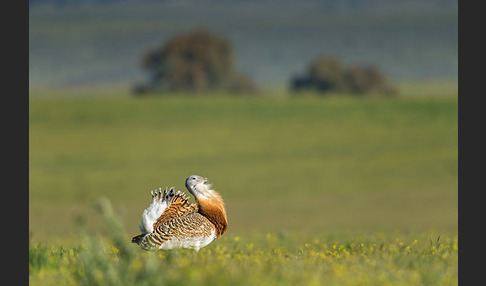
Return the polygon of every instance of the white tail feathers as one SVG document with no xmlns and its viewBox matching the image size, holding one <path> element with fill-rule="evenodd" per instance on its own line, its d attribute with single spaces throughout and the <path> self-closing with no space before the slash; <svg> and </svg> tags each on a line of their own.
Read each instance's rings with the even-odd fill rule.
<svg viewBox="0 0 486 286">
<path fill-rule="evenodd" d="M 162 193 L 161 188 L 155 190 L 155 194 L 153 190 L 151 192 L 152 198 L 152 202 L 147 209 L 145 209 L 142 215 L 142 219 L 139 228 L 143 234 L 150 233 L 153 231 L 153 226 L 155 222 L 156 222 L 158 218 L 170 204 L 170 198 L 174 198 L 174 189 L 172 186 L 168 192 L 166 187 Z"/>
</svg>

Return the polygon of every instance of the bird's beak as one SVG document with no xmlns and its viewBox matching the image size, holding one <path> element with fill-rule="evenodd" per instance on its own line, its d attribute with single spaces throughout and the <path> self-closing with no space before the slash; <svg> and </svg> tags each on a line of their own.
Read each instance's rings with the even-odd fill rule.
<svg viewBox="0 0 486 286">
<path fill-rule="evenodd" d="M 202 179 L 203 183 L 206 183 L 208 180 L 208 178 L 204 178 Z"/>
</svg>

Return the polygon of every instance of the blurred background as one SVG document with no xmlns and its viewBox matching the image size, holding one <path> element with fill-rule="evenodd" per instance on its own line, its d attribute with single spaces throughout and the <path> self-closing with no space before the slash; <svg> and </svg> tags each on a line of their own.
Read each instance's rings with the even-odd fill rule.
<svg viewBox="0 0 486 286">
<path fill-rule="evenodd" d="M 29 0 L 29 229 L 38 238 L 75 237 L 75 220 L 82 220 L 94 229 L 100 229 L 90 205 L 101 196 L 109 198 L 123 219 L 127 232 L 136 236 L 142 211 L 150 202 L 150 190 L 168 185 L 184 191 L 184 179 L 192 173 L 208 177 L 226 200 L 231 233 L 269 232 L 417 231 L 425 229 L 457 232 L 457 87 L 458 65 L 458 1 L 438 0 L 243 1 L 239 0 L 174 1 L 124 0 Z"/>
<path fill-rule="evenodd" d="M 321 55 L 334 55 L 346 63 L 369 63 L 379 66 L 391 79 L 398 80 L 457 78 L 458 68 L 458 25 L 457 0 L 394 0 L 390 1 L 372 0 L 351 0 L 329 1 L 310 0 L 298 1 L 285 0 L 279 1 L 266 0 L 262 1 L 207 1 L 93 0 L 29 0 L 29 81 L 31 86 L 58 85 L 64 86 L 126 83 L 145 79 L 146 75 L 141 68 L 141 57 L 146 50 L 161 44 L 172 36 L 199 28 L 204 28 L 222 35 L 231 42 L 239 69 L 253 78 L 257 83 L 267 85 L 285 85 L 292 75 L 303 72 L 310 62 Z"/>
</svg>

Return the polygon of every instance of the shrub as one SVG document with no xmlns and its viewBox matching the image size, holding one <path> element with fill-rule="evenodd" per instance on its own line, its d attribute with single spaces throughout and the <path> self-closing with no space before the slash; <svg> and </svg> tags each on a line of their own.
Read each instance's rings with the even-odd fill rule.
<svg viewBox="0 0 486 286">
<path fill-rule="evenodd" d="M 294 77 L 291 82 L 292 91 L 309 90 L 317 91 L 323 94 L 331 92 L 341 92 L 361 95 L 375 93 L 392 95 L 397 93 L 397 89 L 388 82 L 384 74 L 377 68 L 371 65 L 365 66 L 355 65 L 345 69 L 336 58 L 330 57 L 322 57 L 312 62 L 306 74 Z"/>
<path fill-rule="evenodd" d="M 356 65 L 349 68 L 344 72 L 343 76 L 345 84 L 345 89 L 350 92 L 357 94 L 374 93 L 395 94 L 397 90 L 389 84 L 387 82 L 386 78 L 382 72 L 373 66 L 358 66 Z"/>
<path fill-rule="evenodd" d="M 308 76 L 311 82 L 317 90 L 322 91 L 341 91 L 344 87 L 343 70 L 340 63 L 337 59 L 333 58 L 329 58 L 323 57 L 312 63 L 309 69 Z"/>
</svg>

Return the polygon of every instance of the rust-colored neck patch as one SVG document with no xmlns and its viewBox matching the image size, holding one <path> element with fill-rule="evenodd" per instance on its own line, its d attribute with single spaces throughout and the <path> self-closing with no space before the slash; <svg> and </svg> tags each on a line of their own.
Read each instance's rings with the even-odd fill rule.
<svg viewBox="0 0 486 286">
<path fill-rule="evenodd" d="M 226 231 L 228 225 L 225 208 L 225 205 L 221 197 L 216 197 L 216 196 L 211 199 L 200 199 L 196 198 L 199 208 L 198 212 L 202 215 L 206 217 L 215 227 L 218 235 L 219 236 L 223 235 Z"/>
</svg>

